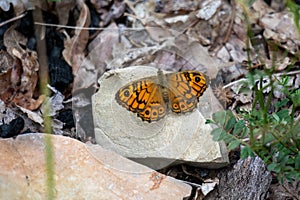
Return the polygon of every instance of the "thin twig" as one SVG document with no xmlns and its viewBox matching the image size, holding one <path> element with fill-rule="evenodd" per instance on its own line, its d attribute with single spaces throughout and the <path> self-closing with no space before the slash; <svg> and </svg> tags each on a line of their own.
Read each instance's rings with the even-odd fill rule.
<svg viewBox="0 0 300 200">
<path fill-rule="evenodd" d="M 33 23 L 36 25 L 37 25 L 53 27 L 64 28 L 68 29 L 72 29 L 89 30 L 118 30 L 118 28 L 110 28 L 102 27 L 104 28 L 90 27 L 83 27 L 71 26 L 55 24 L 44 23 L 38 22 Z M 130 30 L 145 30 L 145 28 L 125 28 L 123 29 Z"/>
<path fill-rule="evenodd" d="M 199 184 L 193 183 L 188 181 L 180 180 L 177 179 L 178 181 L 188 184 L 192 186 L 201 188 L 201 185 Z"/>
<path fill-rule="evenodd" d="M 242 79 L 237 80 L 230 83 L 224 86 L 223 85 L 223 89 L 225 89 L 232 86 L 236 84 L 247 80 L 246 78 L 242 78 Z"/>
<path fill-rule="evenodd" d="M 17 20 L 24 17 L 27 13 L 24 13 L 20 15 L 12 18 L 1 23 L 0 22 L 0 27 L 1 27 L 9 23 Z"/>
<path fill-rule="evenodd" d="M 227 32 L 223 40 L 223 44 L 227 43 L 231 34 L 233 28 L 234 20 L 236 16 L 236 6 L 235 1 L 232 1 L 232 10 L 230 22 Z"/>
</svg>

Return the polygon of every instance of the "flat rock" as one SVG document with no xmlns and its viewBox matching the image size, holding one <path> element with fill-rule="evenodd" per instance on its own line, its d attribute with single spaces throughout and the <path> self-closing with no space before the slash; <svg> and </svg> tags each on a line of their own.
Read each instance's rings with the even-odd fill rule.
<svg viewBox="0 0 300 200">
<path fill-rule="evenodd" d="M 67 137 L 55 135 L 49 135 L 53 145 L 54 165 L 55 195 L 56 199 L 128 199 L 182 199 L 190 195 L 191 187 L 173 178 L 166 176 L 120 156 L 113 152 L 104 149 L 98 145 L 87 145 L 76 140 Z M 47 199 L 46 184 L 45 145 L 45 134 L 34 133 L 34 134 L 19 135 L 16 139 L 0 139 L 0 195 L 1 199 Z"/>
<path fill-rule="evenodd" d="M 209 118 L 214 111 L 222 109 L 220 105 L 209 88 L 200 99 L 199 108 L 193 112 L 179 115 L 170 112 L 162 119 L 156 122 L 149 123 L 141 120 L 136 114 L 128 111 L 117 103 L 115 99 L 115 95 L 120 88 L 127 83 L 142 78 L 157 75 L 157 69 L 152 67 L 142 66 L 135 66 L 122 69 L 112 70 L 106 73 L 99 79 L 100 89 L 92 98 L 93 114 L 95 130 L 95 137 L 98 144 L 105 148 L 116 152 L 119 154 L 146 165 L 154 169 L 162 168 L 172 163 L 178 163 L 187 162 L 193 165 L 212 168 L 222 167 L 228 164 L 228 159 L 226 147 L 223 143 L 213 141 L 210 133 L 213 128 L 209 125 L 205 124 L 205 117 Z"/>
</svg>

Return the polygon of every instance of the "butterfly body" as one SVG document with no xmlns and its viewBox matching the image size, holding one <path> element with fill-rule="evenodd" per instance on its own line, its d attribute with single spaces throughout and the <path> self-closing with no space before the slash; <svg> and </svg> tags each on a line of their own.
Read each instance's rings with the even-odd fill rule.
<svg viewBox="0 0 300 200">
<path fill-rule="evenodd" d="M 177 113 L 183 113 L 192 112 L 197 106 L 200 96 L 203 94 L 207 87 L 205 76 L 201 73 L 196 71 L 185 71 L 181 72 L 164 74 L 161 70 L 158 70 L 157 76 L 155 76 L 144 78 L 131 82 L 119 89 L 115 96 L 116 102 L 128 110 L 135 113 L 144 121 L 157 121 L 164 117 L 170 111 Z"/>
</svg>

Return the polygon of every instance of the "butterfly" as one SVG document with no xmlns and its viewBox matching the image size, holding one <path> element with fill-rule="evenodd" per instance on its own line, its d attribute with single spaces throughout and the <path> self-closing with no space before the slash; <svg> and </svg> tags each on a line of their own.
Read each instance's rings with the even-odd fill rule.
<svg viewBox="0 0 300 200">
<path fill-rule="evenodd" d="M 184 71 L 173 73 L 169 73 L 165 74 L 159 69 L 156 76 L 147 77 L 131 82 L 119 89 L 115 95 L 116 102 L 123 107 L 132 112 L 137 113 L 137 116 L 143 120 L 148 122 L 157 121 L 163 118 L 170 110 L 175 113 L 183 113 L 192 112 L 197 106 L 200 97 L 205 91 L 207 87 L 207 78 L 203 73 L 196 71 Z"/>
</svg>

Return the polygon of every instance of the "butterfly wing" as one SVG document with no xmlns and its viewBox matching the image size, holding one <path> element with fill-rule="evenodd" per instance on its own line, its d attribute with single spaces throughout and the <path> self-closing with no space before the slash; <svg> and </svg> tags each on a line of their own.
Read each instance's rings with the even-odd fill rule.
<svg viewBox="0 0 300 200">
<path fill-rule="evenodd" d="M 166 105 L 163 99 L 161 92 L 161 88 L 159 85 L 148 79 L 140 79 L 140 80 L 132 82 L 119 89 L 115 96 L 116 102 L 128 110 L 134 112 L 144 121 L 152 122 L 150 121 L 156 121 L 160 119 L 166 115 Z"/>
<path fill-rule="evenodd" d="M 170 107 L 173 112 L 178 113 L 184 113 L 193 111 L 197 106 L 200 97 L 205 91 L 207 87 L 207 79 L 202 73 L 195 71 L 185 71 L 176 73 L 166 74 L 166 80 L 167 86 L 170 90 L 169 101 Z"/>
</svg>

